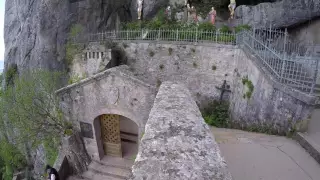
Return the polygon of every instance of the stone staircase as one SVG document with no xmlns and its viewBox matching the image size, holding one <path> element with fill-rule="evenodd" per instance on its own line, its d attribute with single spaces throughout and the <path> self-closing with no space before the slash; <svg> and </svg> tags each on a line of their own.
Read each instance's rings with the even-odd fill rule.
<svg viewBox="0 0 320 180">
<path fill-rule="evenodd" d="M 68 178 L 68 180 L 123 180 L 128 179 L 131 174 L 131 168 L 134 162 L 134 160 L 122 158 L 112 157 L 106 156 L 108 157 L 104 157 L 101 161 L 92 161 L 92 162 L 89 166 L 87 171 L 80 175 L 76 175 Z"/>
</svg>

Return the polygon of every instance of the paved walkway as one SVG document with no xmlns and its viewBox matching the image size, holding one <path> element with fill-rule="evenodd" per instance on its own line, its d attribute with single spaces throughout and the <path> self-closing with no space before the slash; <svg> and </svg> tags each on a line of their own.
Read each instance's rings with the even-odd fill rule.
<svg viewBox="0 0 320 180">
<path fill-rule="evenodd" d="M 234 179 L 235 180 L 320 180 L 320 166 L 298 143 L 291 139 L 284 137 L 273 136 L 262 134 L 252 133 L 236 130 L 212 128 L 213 133 L 227 162 L 230 171 Z"/>
</svg>

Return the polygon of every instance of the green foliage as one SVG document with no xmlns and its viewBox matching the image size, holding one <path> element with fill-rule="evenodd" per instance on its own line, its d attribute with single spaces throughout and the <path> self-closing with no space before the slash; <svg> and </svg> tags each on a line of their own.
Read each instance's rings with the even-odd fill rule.
<svg viewBox="0 0 320 180">
<path fill-rule="evenodd" d="M 168 52 L 171 57 L 173 50 L 170 46 L 170 48 L 168 48 Z"/>
<path fill-rule="evenodd" d="M 212 69 L 214 72 L 217 68 L 215 65 L 212 65 Z"/>
<path fill-rule="evenodd" d="M 66 62 L 68 66 L 72 65 L 75 54 L 76 55 L 81 53 L 83 49 L 80 45 L 76 44 L 74 44 L 69 41 L 68 43 L 67 41 L 66 48 Z"/>
<path fill-rule="evenodd" d="M 1 179 L 6 180 L 10 180 L 13 178 L 13 174 L 15 170 L 19 170 L 26 166 L 26 160 L 24 156 L 18 149 L 15 145 L 11 144 L 7 141 L 5 140 L 1 140 L 0 143 L 1 143 L 0 150 L 0 171 Z"/>
<path fill-rule="evenodd" d="M 152 57 L 156 54 L 152 51 L 150 51 L 149 54 L 150 57 Z"/>
<path fill-rule="evenodd" d="M 141 28 L 141 24 L 140 21 L 135 21 L 131 22 L 122 24 L 122 28 L 126 30 L 137 30 Z"/>
<path fill-rule="evenodd" d="M 5 81 L 7 86 L 12 85 L 13 85 L 14 80 L 18 73 L 18 69 L 16 64 L 12 64 L 12 66 L 11 64 L 7 70 L 6 69 L 5 76 Z"/>
<path fill-rule="evenodd" d="M 50 139 L 59 137 L 64 135 L 65 129 L 69 128 L 68 124 L 63 117 L 62 112 L 59 106 L 59 100 L 55 93 L 55 91 L 59 88 L 60 80 L 63 76 L 63 74 L 58 72 L 50 72 L 42 70 L 25 71 L 20 77 L 15 79 L 14 86 L 10 86 L 5 90 L 1 99 L 2 108 L 6 113 L 10 124 L 19 132 L 19 137 L 14 140 L 18 143 L 30 142 L 34 146 L 41 144 L 44 139 Z"/>
<path fill-rule="evenodd" d="M 216 31 L 216 28 L 212 23 L 208 22 L 203 22 L 205 23 L 200 23 L 198 27 L 198 30 L 201 31 L 210 31 L 208 32 Z"/>
<path fill-rule="evenodd" d="M 130 46 L 126 43 L 124 43 L 122 44 L 124 48 L 128 48 Z"/>
<path fill-rule="evenodd" d="M 43 144 L 45 151 L 47 163 L 48 164 L 51 166 L 53 166 L 58 156 L 58 145 L 59 145 L 58 141 L 54 138 L 49 140 L 45 140 L 44 139 Z"/>
<path fill-rule="evenodd" d="M 243 96 L 243 98 L 247 98 L 250 99 L 254 90 L 254 86 L 252 82 L 252 81 L 249 80 L 248 77 L 244 77 L 242 80 L 242 84 L 246 86 L 247 87 L 247 91 L 246 92 Z"/>
<path fill-rule="evenodd" d="M 252 28 L 248 25 L 240 25 L 235 27 L 235 32 L 237 33 L 245 30 L 249 30 Z"/>
<path fill-rule="evenodd" d="M 79 37 L 83 33 L 83 29 L 81 25 L 80 24 L 76 24 L 71 27 L 68 38 L 68 42 L 66 44 L 66 55 L 65 59 L 68 66 L 70 66 L 72 63 L 75 55 L 76 55 L 82 52 L 83 48 L 78 44 L 73 43 L 72 40 Z"/>
<path fill-rule="evenodd" d="M 230 33 L 231 31 L 229 27 L 225 25 L 223 25 L 219 30 L 221 31 L 219 32 L 226 33 Z"/>
<path fill-rule="evenodd" d="M 198 67 L 198 64 L 195 62 L 193 62 L 193 67 L 196 68 Z"/>
<path fill-rule="evenodd" d="M 161 85 L 162 83 L 162 81 L 161 80 L 157 79 L 156 85 L 158 89 Z"/>
<path fill-rule="evenodd" d="M 208 105 L 209 106 L 202 111 L 202 115 L 206 123 L 212 126 L 221 127 L 226 127 L 228 126 L 229 116 L 229 103 L 224 101 L 222 102 L 216 101 L 216 100 L 214 101 Z"/>
<path fill-rule="evenodd" d="M 85 76 L 74 75 L 70 77 L 68 81 L 69 86 L 71 84 L 72 84 L 80 82 L 81 80 L 85 78 Z"/>
<path fill-rule="evenodd" d="M 83 32 L 83 28 L 82 25 L 78 24 L 76 24 L 72 26 L 70 30 L 69 37 L 76 37 L 82 33 Z"/>
</svg>

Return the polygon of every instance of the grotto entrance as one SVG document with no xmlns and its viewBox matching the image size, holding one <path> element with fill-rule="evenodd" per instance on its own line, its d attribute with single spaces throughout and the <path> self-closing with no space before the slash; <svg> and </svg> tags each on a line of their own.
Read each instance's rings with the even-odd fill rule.
<svg viewBox="0 0 320 180">
<path fill-rule="evenodd" d="M 114 114 L 102 114 L 97 119 L 99 123 L 97 123 L 99 127 L 98 127 L 101 131 L 100 138 L 97 138 L 98 144 L 102 144 L 100 148 L 103 148 L 99 151 L 102 152 L 104 156 L 109 156 L 120 157 L 128 159 L 132 159 L 137 154 L 138 148 L 138 127 L 135 122 L 130 119 L 120 115 Z"/>
</svg>

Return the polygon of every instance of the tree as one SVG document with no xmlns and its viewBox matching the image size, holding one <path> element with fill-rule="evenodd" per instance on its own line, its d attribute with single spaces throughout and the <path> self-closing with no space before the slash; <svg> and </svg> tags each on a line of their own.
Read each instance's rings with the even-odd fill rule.
<svg viewBox="0 0 320 180">
<path fill-rule="evenodd" d="M 8 121 L 13 127 L 14 131 L 18 132 L 18 138 L 14 140 L 18 143 L 22 143 L 29 142 L 33 145 L 37 145 L 42 142 L 54 139 L 58 139 L 67 133 L 69 133 L 72 128 L 71 124 L 64 120 L 62 112 L 59 106 L 59 101 L 55 94 L 55 92 L 59 86 L 61 78 L 63 74 L 58 72 L 50 72 L 42 70 L 34 70 L 32 71 L 28 71 L 20 74 L 19 78 L 15 78 L 12 85 L 8 86 L 3 93 L 2 99 Z"/>
</svg>

